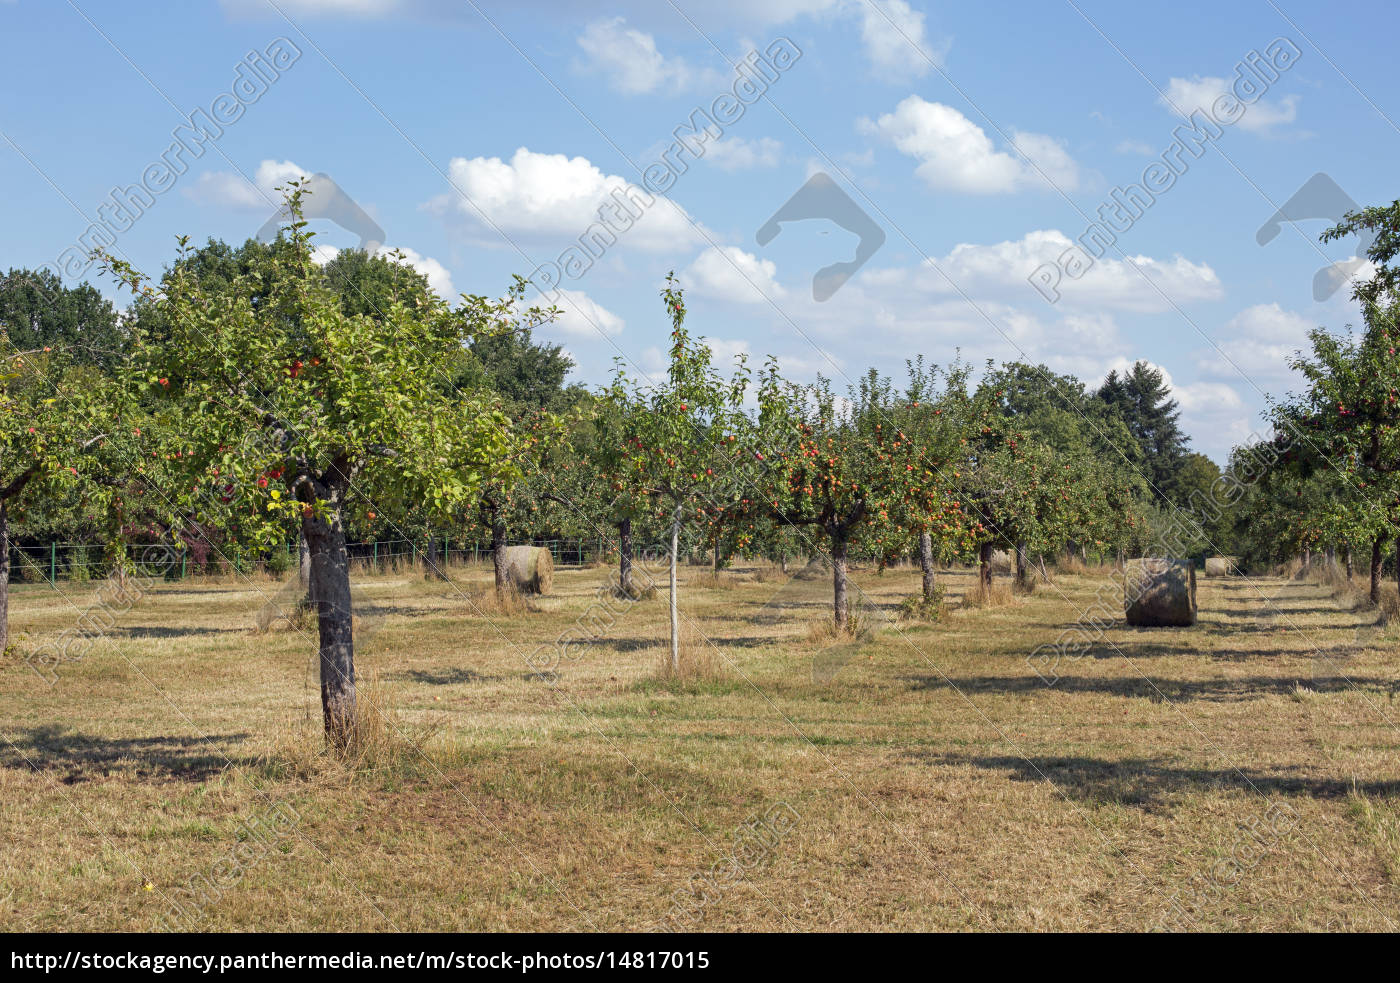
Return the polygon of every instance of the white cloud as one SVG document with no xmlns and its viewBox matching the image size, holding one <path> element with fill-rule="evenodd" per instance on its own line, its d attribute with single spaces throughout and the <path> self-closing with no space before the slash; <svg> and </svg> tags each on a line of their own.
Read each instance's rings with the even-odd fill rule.
<svg viewBox="0 0 1400 983">
<path fill-rule="evenodd" d="M 879 77 L 892 81 L 899 81 L 922 77 L 934 66 L 942 62 L 943 53 L 934 49 L 925 36 L 925 13 L 913 10 L 905 0 L 868 0 L 859 4 L 862 17 L 861 34 L 865 51 Z"/>
<path fill-rule="evenodd" d="M 652 35 L 628 26 L 624 17 L 615 17 L 590 23 L 576 41 L 585 54 L 583 69 L 605 77 L 610 87 L 625 94 L 633 95 L 649 93 L 659 90 L 680 91 L 702 84 L 718 84 L 719 74 L 709 70 L 692 68 L 683 58 L 665 56 L 660 52 Z"/>
<path fill-rule="evenodd" d="M 699 293 L 741 303 L 763 303 L 765 298 L 781 298 L 785 293 L 776 280 L 776 266 L 772 261 L 761 259 L 734 246 L 711 247 L 702 252 L 682 275 L 682 282 Z"/>
<path fill-rule="evenodd" d="M 559 289 L 560 299 L 556 302 L 562 313 L 550 324 L 552 328 L 566 335 L 577 338 L 596 340 L 600 335 L 609 337 L 618 335 L 623 331 L 625 324 L 623 320 L 581 291 Z"/>
<path fill-rule="evenodd" d="M 901 152 L 920 161 L 915 173 L 932 188 L 975 194 L 1009 193 L 1028 187 L 1044 187 L 1046 178 L 1065 191 L 1078 187 L 1078 167 L 1058 141 L 1048 136 L 1023 132 L 1012 133 L 1016 153 L 998 150 L 987 133 L 956 109 L 912 95 L 901 101 L 893 113 L 881 116 L 876 122 L 864 118 L 857 123 L 861 130 L 890 142 Z M 1040 168 L 1039 172 L 1024 158 L 1028 157 Z"/>
<path fill-rule="evenodd" d="M 1034 185 L 1047 183 L 1063 191 L 1075 190 L 1079 184 L 1079 169 L 1061 141 L 1046 135 L 1014 130 L 1011 135 L 1015 149 L 1027 160 L 1027 182 Z"/>
<path fill-rule="evenodd" d="M 782 145 L 779 141 L 767 137 L 751 140 L 735 137 L 730 137 L 710 144 L 703 159 L 727 171 L 775 167 L 780 161 Z"/>
<path fill-rule="evenodd" d="M 989 298 L 1018 304 L 1040 299 L 1027 279 L 1042 263 L 1053 262 L 1073 244 L 1060 230 L 1038 230 L 1027 233 L 1022 239 L 991 244 L 958 244 L 944 257 L 935 257 L 917 267 L 872 270 L 861 275 L 871 284 L 899 289 L 914 289 L 943 295 L 961 292 L 975 298 Z M 1142 255 L 1130 257 L 1131 261 L 1101 258 L 1077 280 L 1064 276 L 1057 288 L 1062 294 L 1057 306 L 1074 313 L 1097 309 L 1145 312 L 1169 310 L 1173 305 L 1215 299 L 1224 293 L 1218 277 L 1209 264 L 1193 262 L 1179 255 L 1167 260 Z"/>
<path fill-rule="evenodd" d="M 743 339 L 733 339 L 705 338 L 705 344 L 711 349 L 711 362 L 723 372 L 727 372 L 734 367 L 738 357 L 742 355 L 751 359 L 750 343 Z"/>
<path fill-rule="evenodd" d="M 439 214 L 460 221 L 478 243 L 504 248 L 500 233 L 562 248 L 600 224 L 600 208 L 632 188 L 634 194 L 644 194 L 623 177 L 606 174 L 585 158 L 533 152 L 521 146 L 507 163 L 496 157 L 454 158 L 449 165 L 449 177 L 456 190 L 436 197 L 427 204 Z M 658 196 L 629 229 L 608 233 L 616 236 L 617 244 L 646 251 L 665 252 L 688 249 L 704 241 L 685 211 L 669 197 Z M 635 215 L 639 206 L 629 205 Z M 620 219 L 613 224 L 621 230 Z"/>
<path fill-rule="evenodd" d="M 1165 96 L 1159 98 L 1159 103 L 1175 112 L 1189 116 L 1197 110 L 1204 110 L 1209 116 L 1212 105 L 1222 96 L 1231 93 L 1231 81 L 1223 78 L 1194 76 L 1190 79 L 1171 77 Z M 1276 126 L 1293 122 L 1296 117 L 1298 97 L 1290 94 L 1277 101 L 1270 101 L 1262 98 L 1246 106 L 1244 113 L 1233 125 L 1249 132 L 1266 133 Z"/>
<path fill-rule="evenodd" d="M 311 251 L 311 257 L 312 261 L 319 265 L 323 266 L 333 261 L 338 255 L 341 250 L 337 247 L 326 244 L 313 245 Z"/>
<path fill-rule="evenodd" d="M 1232 386 L 1224 383 L 1203 381 L 1186 384 L 1173 384 L 1173 393 L 1180 404 L 1184 415 L 1196 415 L 1226 411 L 1232 413 L 1241 410 L 1245 405 L 1239 394 Z"/>
<path fill-rule="evenodd" d="M 1203 348 L 1197 354 L 1197 365 L 1203 373 L 1222 378 L 1238 378 L 1242 375 L 1267 390 L 1294 380 L 1295 376 L 1288 363 L 1296 351 L 1308 351 L 1308 332 L 1318 325 L 1295 312 L 1284 310 L 1277 302 L 1254 305 L 1239 312 L 1226 322 L 1212 347 Z"/>
<path fill-rule="evenodd" d="M 248 210 L 264 211 L 277 208 L 282 202 L 282 193 L 275 190 L 292 180 L 310 177 L 310 172 L 291 161 L 264 159 L 257 167 L 251 181 L 236 172 L 212 171 L 201 174 L 195 184 L 184 189 L 186 196 L 199 203 Z"/>
</svg>

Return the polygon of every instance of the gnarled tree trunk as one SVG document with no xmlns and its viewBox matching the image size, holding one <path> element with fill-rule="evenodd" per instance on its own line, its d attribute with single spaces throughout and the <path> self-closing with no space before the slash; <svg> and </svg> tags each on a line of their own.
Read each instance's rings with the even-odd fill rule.
<svg viewBox="0 0 1400 983">
<path fill-rule="evenodd" d="M 847 630 L 849 621 L 847 567 L 847 544 L 845 536 L 832 536 L 831 557 L 833 574 L 834 620 L 835 628 L 839 633 Z"/>
<path fill-rule="evenodd" d="M 318 625 L 320 676 L 324 724 L 327 741 L 332 747 L 343 749 L 353 741 L 356 722 L 356 698 L 353 641 L 353 616 L 345 536 L 338 509 L 328 515 L 303 517 L 303 530 L 310 553 L 311 592 L 315 600 Z"/>
<path fill-rule="evenodd" d="M 992 581 L 992 558 L 993 548 L 992 543 L 988 541 L 981 544 L 979 551 L 979 582 L 983 588 L 990 588 Z"/>
<path fill-rule="evenodd" d="M 1025 543 L 1018 543 L 1015 548 L 1015 574 L 1016 584 L 1023 589 L 1029 585 L 1027 549 Z"/>
</svg>

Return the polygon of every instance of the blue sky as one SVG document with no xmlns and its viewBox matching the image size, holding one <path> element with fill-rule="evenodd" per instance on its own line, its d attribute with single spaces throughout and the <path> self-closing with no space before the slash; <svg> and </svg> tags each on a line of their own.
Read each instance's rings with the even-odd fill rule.
<svg viewBox="0 0 1400 983">
<path fill-rule="evenodd" d="M 0 266 L 64 265 L 97 222 L 112 235 L 111 250 L 153 273 L 171 258 L 176 234 L 243 241 L 274 213 L 274 185 L 298 173 L 326 173 L 442 291 L 495 294 L 578 243 L 613 190 L 639 184 L 699 109 L 734 91 L 737 62 L 778 42 L 793 60 L 758 95 L 748 90 L 714 140 L 670 158 L 683 172 L 575 277 L 560 271 L 562 319 L 541 332 L 575 356 L 578 379 L 601 384 L 618 356 L 638 375 L 660 370 L 667 329 L 656 291 L 673 268 L 689 291 L 692 324 L 722 355 L 777 356 L 792 378 L 828 375 L 840 386 L 872 366 L 900 375 L 905 358 L 1028 359 L 1097 383 L 1108 370 L 1144 358 L 1168 371 L 1195 448 L 1219 459 L 1257 427 L 1265 396 L 1293 385 L 1284 360 L 1314 325 L 1340 329 L 1356 318 L 1347 287 L 1315 300 L 1314 273 L 1355 253 L 1355 243 L 1318 244 L 1325 219 L 1287 224 L 1264 246 L 1257 232 L 1316 173 L 1361 205 L 1393 200 L 1400 109 L 1387 46 L 1400 18 L 1389 3 L 1175 3 L 1168 9 L 1108 2 L 955 4 L 897 0 L 799 0 L 585 4 L 424 0 L 228 0 L 209 4 L 0 1 L 3 47 L 0 170 L 7 193 L 0 233 Z M 886 235 L 882 247 L 827 301 L 813 299 L 814 272 L 853 255 L 857 237 L 824 218 L 792 223 L 764 246 L 755 232 L 816 172 L 824 172 Z M 1172 148 L 1184 117 L 1200 109 L 1216 123 L 1198 158 L 1177 152 L 1170 180 L 1086 267 L 1064 253 L 1112 198 Z M 219 133 L 166 165 L 175 130 L 197 111 L 225 113 Z M 318 240 L 330 249 L 357 245 L 358 234 L 317 219 Z M 131 214 L 98 210 L 113 193 L 145 182 Z M 284 62 L 269 85 L 233 85 L 277 58 Z"/>
</svg>

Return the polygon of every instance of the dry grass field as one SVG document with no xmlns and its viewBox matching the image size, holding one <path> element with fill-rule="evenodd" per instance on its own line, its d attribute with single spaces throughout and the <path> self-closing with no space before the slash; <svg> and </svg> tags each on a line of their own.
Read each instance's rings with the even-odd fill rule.
<svg viewBox="0 0 1400 983">
<path fill-rule="evenodd" d="M 75 625 L 101 585 L 19 585 L 11 606 L 17 652 L 0 665 L 0 930 L 147 930 L 167 924 L 211 930 L 646 930 L 665 924 L 709 930 L 1136 930 L 1167 926 L 1215 930 L 1400 929 L 1400 714 L 1396 635 L 1319 584 L 1281 578 L 1200 580 L 1201 623 L 1190 629 L 1107 628 L 1086 657 L 1060 662 L 1053 687 L 1039 678 L 1026 656 L 1073 625 L 1105 574 L 1066 574 L 1000 606 L 963 606 L 971 573 L 943 573 L 953 610 L 939 623 L 888 622 L 898 602 L 918 590 L 915 570 L 857 571 L 868 636 L 834 646 L 818 626 L 829 611 L 829 582 L 743 566 L 720 574 L 684 568 L 685 670 L 678 679 L 663 674 L 666 599 L 599 602 L 606 569 L 559 569 L 553 594 L 517 611 L 482 602 L 489 572 L 465 567 L 444 584 L 413 574 L 359 579 L 359 666 L 372 739 L 352 767 L 322 756 L 313 635 L 284 624 L 256 633 L 259 611 L 280 586 L 268 580 L 161 586 L 134 603 L 86 654 L 41 679 L 22 658 Z M 573 633 L 554 677 L 532 671 L 564 632 Z"/>
</svg>

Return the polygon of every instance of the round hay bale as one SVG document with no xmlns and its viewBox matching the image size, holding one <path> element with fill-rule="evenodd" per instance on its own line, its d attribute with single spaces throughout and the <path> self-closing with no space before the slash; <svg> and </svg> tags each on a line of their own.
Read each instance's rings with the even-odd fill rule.
<svg viewBox="0 0 1400 983">
<path fill-rule="evenodd" d="M 503 556 L 506 580 L 517 592 L 525 594 L 548 594 L 552 586 L 553 568 L 552 555 L 547 548 L 524 545 L 505 547 Z"/>
<path fill-rule="evenodd" d="M 1210 577 L 1227 577 L 1237 573 L 1237 557 L 1215 556 L 1205 559 L 1205 576 Z"/>
<path fill-rule="evenodd" d="M 1179 627 L 1195 625 L 1197 616 L 1195 566 L 1189 561 L 1155 558 L 1140 558 L 1127 561 L 1125 572 L 1125 610 L 1127 625 L 1141 627 Z"/>
<path fill-rule="evenodd" d="M 992 551 L 989 563 L 991 572 L 995 574 L 1008 574 L 1012 572 L 1013 566 L 1013 560 L 1009 551 L 997 549 Z"/>
</svg>

